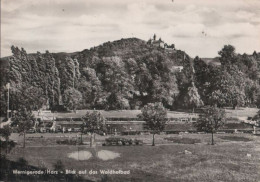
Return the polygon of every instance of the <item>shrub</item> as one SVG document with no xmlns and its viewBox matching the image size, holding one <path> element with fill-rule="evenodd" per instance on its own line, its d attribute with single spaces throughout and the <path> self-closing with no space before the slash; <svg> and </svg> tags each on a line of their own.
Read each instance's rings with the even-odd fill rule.
<svg viewBox="0 0 260 182">
<path fill-rule="evenodd" d="M 133 144 L 138 145 L 143 144 L 143 141 L 141 140 L 133 139 L 135 140 L 123 138 L 119 138 L 111 137 L 112 138 L 108 138 L 106 139 L 104 144 L 103 145 L 103 146 L 108 145 L 108 146 L 113 145 L 131 145 Z"/>
<path fill-rule="evenodd" d="M 22 157 L 20 157 L 17 161 L 17 167 L 21 169 L 27 168 L 28 167 L 28 163 L 27 160 L 26 160 Z"/>
<path fill-rule="evenodd" d="M 76 145 L 77 143 L 77 141 L 76 140 L 72 140 L 67 139 L 63 140 L 57 140 L 56 142 L 57 144 L 68 145 Z"/>
</svg>

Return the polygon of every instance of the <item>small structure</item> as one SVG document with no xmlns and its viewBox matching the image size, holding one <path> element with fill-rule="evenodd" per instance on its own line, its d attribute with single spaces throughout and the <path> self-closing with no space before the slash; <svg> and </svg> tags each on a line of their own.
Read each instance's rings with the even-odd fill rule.
<svg viewBox="0 0 260 182">
<path fill-rule="evenodd" d="M 186 151 L 185 149 L 184 154 L 189 155 L 191 155 L 193 153 L 187 150 Z"/>
<path fill-rule="evenodd" d="M 50 129 L 53 133 L 54 132 L 56 131 L 56 126 L 57 128 L 56 123 L 56 121 L 54 120 Z"/>
<path fill-rule="evenodd" d="M 154 34 L 153 38 L 150 38 L 147 43 L 156 47 L 162 48 L 168 50 L 175 50 L 175 45 L 173 44 L 169 45 L 166 43 L 160 38 L 157 40 L 156 38 L 156 34 Z"/>
<path fill-rule="evenodd" d="M 149 39 L 147 43 L 156 47 L 164 48 L 165 43 L 163 43 L 165 42 L 161 40 L 161 38 L 158 39 L 160 40 L 156 40 L 156 36 L 154 33 L 153 39 Z"/>
<path fill-rule="evenodd" d="M 256 128 L 257 127 L 253 126 L 253 134 L 256 135 L 257 133 Z"/>
<path fill-rule="evenodd" d="M 165 42 L 164 47 L 166 50 L 175 50 L 175 45 L 173 44 L 169 45 L 166 43 Z"/>
<path fill-rule="evenodd" d="M 182 72 L 183 68 L 183 66 L 173 66 L 173 68 L 175 71 Z"/>
<path fill-rule="evenodd" d="M 0 123 L 0 128 L 2 128 L 6 125 L 11 125 L 12 121 L 11 122 L 11 118 L 7 118 L 9 119 L 5 122 L 4 123 L 2 119 Z"/>
</svg>

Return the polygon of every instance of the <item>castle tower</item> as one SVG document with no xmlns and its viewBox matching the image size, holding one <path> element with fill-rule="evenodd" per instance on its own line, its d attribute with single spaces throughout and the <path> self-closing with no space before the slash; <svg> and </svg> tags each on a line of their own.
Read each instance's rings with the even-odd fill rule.
<svg viewBox="0 0 260 182">
<path fill-rule="evenodd" d="M 153 39 L 155 42 L 156 38 L 156 34 L 154 34 Z"/>
</svg>

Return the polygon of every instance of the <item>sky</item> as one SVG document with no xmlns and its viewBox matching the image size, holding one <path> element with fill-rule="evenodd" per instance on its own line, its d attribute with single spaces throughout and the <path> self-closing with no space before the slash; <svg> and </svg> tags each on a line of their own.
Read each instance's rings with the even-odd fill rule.
<svg viewBox="0 0 260 182">
<path fill-rule="evenodd" d="M 235 46 L 237 53 L 246 53 L 251 54 L 255 51 L 260 52 L 260 0 L 159 0 L 49 0 L 1 0 L 1 53 L 0 58 L 11 55 L 10 47 L 13 45 L 24 48 L 29 53 L 33 53 L 39 51 L 44 53 L 47 49 L 51 52 L 70 52 L 81 51 L 101 44 L 105 42 L 134 37 L 144 40 L 147 40 L 152 37 L 154 33 L 168 44 L 175 44 L 176 49 L 181 49 L 193 57 L 197 56 L 202 57 L 215 57 L 224 45 L 230 44 Z"/>
</svg>

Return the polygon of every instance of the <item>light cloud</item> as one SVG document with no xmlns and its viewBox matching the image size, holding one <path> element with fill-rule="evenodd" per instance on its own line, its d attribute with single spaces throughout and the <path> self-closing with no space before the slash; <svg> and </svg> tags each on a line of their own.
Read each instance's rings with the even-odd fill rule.
<svg viewBox="0 0 260 182">
<path fill-rule="evenodd" d="M 255 50 L 260 52 L 260 1 L 256 0 L 232 0 L 226 1 L 222 0 L 218 1 L 206 0 L 164 0 L 160 1 L 154 0 L 112 0 L 108 1 L 104 0 L 46 0 L 42 1 L 38 0 L 1 0 L 1 57 L 11 55 L 10 46 L 15 45 L 19 47 L 24 47 L 27 52 L 32 52 L 49 50 L 51 52 L 71 52 L 78 51 L 95 46 L 107 41 L 117 40 L 122 38 L 135 37 L 142 39 L 147 40 L 155 33 L 168 43 L 174 43 L 178 49 L 182 49 L 193 57 L 197 55 L 201 57 L 212 57 L 217 56 L 217 52 L 226 44 L 233 44 L 239 53 L 251 53 Z"/>
</svg>

